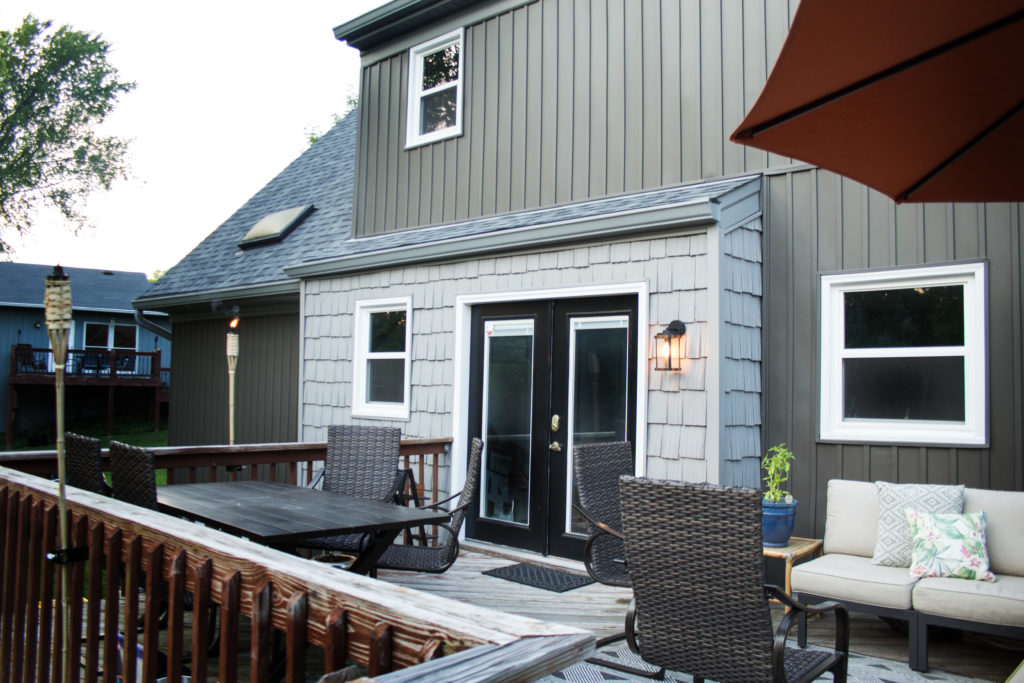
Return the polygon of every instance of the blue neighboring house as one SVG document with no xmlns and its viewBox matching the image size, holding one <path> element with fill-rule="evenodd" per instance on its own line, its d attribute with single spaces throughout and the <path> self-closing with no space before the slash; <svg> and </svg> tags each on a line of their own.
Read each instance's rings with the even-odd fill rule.
<svg viewBox="0 0 1024 683">
<path fill-rule="evenodd" d="M 159 426 L 160 406 L 167 398 L 166 370 L 170 364 L 171 347 L 165 314 L 136 312 L 130 302 L 150 286 L 144 273 L 80 268 L 64 268 L 72 283 L 73 316 L 67 365 L 67 413 L 70 419 L 107 411 L 109 431 L 114 415 L 152 404 L 155 426 Z M 0 263 L 0 380 L 8 389 L 0 395 L 0 408 L 6 416 L 6 448 L 11 448 L 15 434 L 50 429 L 53 421 L 53 360 L 45 323 L 44 294 L 45 278 L 54 269 L 50 265 Z"/>
</svg>

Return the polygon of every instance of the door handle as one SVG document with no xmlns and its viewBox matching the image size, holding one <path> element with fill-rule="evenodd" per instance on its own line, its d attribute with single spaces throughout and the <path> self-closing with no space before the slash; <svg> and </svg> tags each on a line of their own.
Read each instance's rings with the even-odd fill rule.
<svg viewBox="0 0 1024 683">
<path fill-rule="evenodd" d="M 557 452 L 561 452 L 562 448 L 558 441 L 553 441 L 549 446 L 549 450 Z"/>
<path fill-rule="evenodd" d="M 558 414 L 554 414 L 551 419 L 551 431 L 556 433 L 559 429 L 560 425 L 560 417 Z"/>
</svg>

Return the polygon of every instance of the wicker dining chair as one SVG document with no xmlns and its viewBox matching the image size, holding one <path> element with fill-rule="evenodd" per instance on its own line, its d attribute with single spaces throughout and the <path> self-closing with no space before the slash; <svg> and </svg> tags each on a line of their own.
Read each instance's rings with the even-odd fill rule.
<svg viewBox="0 0 1024 683">
<path fill-rule="evenodd" d="M 324 491 L 392 503 L 404 478 L 399 469 L 401 429 L 385 427 L 334 425 L 328 427 L 327 455 L 322 478 L 322 486 Z M 365 534 L 343 534 L 305 539 L 301 540 L 301 547 L 346 552 L 359 552 Z"/>
<path fill-rule="evenodd" d="M 65 432 L 66 484 L 107 496 L 111 496 L 111 488 L 108 484 L 103 474 L 100 440 L 69 432 Z"/>
<path fill-rule="evenodd" d="M 467 467 L 466 479 L 461 492 L 439 502 L 422 506 L 421 509 L 440 509 L 458 495 L 458 505 L 451 510 L 452 514 L 451 523 L 438 525 L 445 532 L 444 541 L 435 546 L 429 546 L 406 544 L 392 544 L 383 554 L 377 563 L 377 568 L 433 573 L 442 573 L 452 566 L 458 557 L 459 549 L 458 537 L 469 507 L 474 503 L 479 481 L 483 442 L 478 438 L 474 438 L 471 444 Z"/>
<path fill-rule="evenodd" d="M 692 675 L 695 683 L 700 683 L 706 678 L 716 680 L 810 681 L 829 671 L 837 682 L 847 680 L 848 614 L 845 607 L 834 601 L 808 606 L 795 602 L 778 587 L 766 585 L 762 546 L 761 493 L 753 489 L 732 488 L 622 476 L 620 482 L 623 527 L 635 606 L 635 630 L 627 630 L 629 646 L 648 663 Z M 833 650 L 805 650 L 785 646 L 788 633 L 800 613 L 836 615 L 835 645 Z M 790 607 L 773 634 L 768 599 L 775 596 Z"/>
<path fill-rule="evenodd" d="M 585 545 L 583 559 L 588 573 L 598 583 L 628 588 L 631 584 L 625 564 L 625 547 L 622 539 L 610 531 L 621 529 L 621 511 L 619 497 L 618 482 L 620 475 L 633 475 L 634 465 L 631 444 L 627 441 L 618 441 L 579 445 L 573 448 L 573 464 L 576 480 L 579 504 L 573 506 L 587 519 L 589 535 Z"/>
<path fill-rule="evenodd" d="M 157 509 L 157 498 L 153 452 L 116 441 L 111 441 L 109 447 L 113 498 L 149 509 Z"/>
</svg>

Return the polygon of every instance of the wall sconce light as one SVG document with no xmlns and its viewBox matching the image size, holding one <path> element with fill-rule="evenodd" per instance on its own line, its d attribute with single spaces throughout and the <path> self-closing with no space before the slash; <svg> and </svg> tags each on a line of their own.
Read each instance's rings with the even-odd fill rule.
<svg viewBox="0 0 1024 683">
<path fill-rule="evenodd" d="M 682 341 L 686 331 L 686 327 L 684 323 L 678 320 L 673 320 L 662 332 L 655 334 L 656 354 L 656 371 L 681 371 L 682 355 Z"/>
</svg>

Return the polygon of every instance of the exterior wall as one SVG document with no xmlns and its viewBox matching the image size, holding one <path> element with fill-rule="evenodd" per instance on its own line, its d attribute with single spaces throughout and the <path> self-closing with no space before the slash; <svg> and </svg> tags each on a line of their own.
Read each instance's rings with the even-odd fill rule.
<svg viewBox="0 0 1024 683">
<path fill-rule="evenodd" d="M 721 359 L 721 482 L 725 484 L 760 488 L 761 420 L 761 369 L 762 249 L 761 219 L 757 219 L 724 235 L 721 241 L 722 334 L 720 347 Z"/>
<path fill-rule="evenodd" d="M 688 371 L 678 374 L 649 372 L 647 470 L 651 476 L 705 480 L 707 473 L 705 438 L 707 411 L 705 372 L 708 361 L 709 300 L 707 259 L 708 237 L 703 230 L 684 234 L 600 243 L 431 265 L 412 266 L 305 282 L 302 440 L 325 440 L 327 425 L 340 423 L 389 424 L 400 427 L 407 438 L 452 436 L 455 300 L 458 295 L 546 289 L 631 282 L 647 282 L 649 291 L 649 317 L 648 342 L 652 349 L 653 335 L 674 319 L 686 320 Z M 405 296 L 413 296 L 412 328 L 411 415 L 409 422 L 351 418 L 353 314 L 357 300 Z"/>
<path fill-rule="evenodd" d="M 540 0 L 465 27 L 464 124 L 462 136 L 408 150 L 404 149 L 409 46 L 462 25 L 457 15 L 400 43 L 363 70 L 354 233 L 358 236 L 446 222 L 761 170 L 788 160 L 728 142 L 727 138 L 757 97 L 785 37 L 797 1 L 719 2 L 692 0 Z"/>
<path fill-rule="evenodd" d="M 297 441 L 299 326 L 298 313 L 244 317 L 240 329 L 240 350 L 236 376 L 235 443 L 263 443 Z M 169 445 L 228 444 L 228 379 L 225 349 L 227 325 L 225 317 L 208 320 L 174 320 L 174 361 L 171 372 L 172 388 L 169 412 Z"/>
<path fill-rule="evenodd" d="M 830 478 L 964 484 L 968 486 L 999 489 L 1024 489 L 1021 416 L 1022 396 L 1021 265 L 1024 261 L 1020 236 L 1024 204 L 894 204 L 891 200 L 856 183 L 825 171 L 810 169 L 769 175 L 765 179 L 766 250 L 765 269 L 766 308 L 765 313 L 765 445 L 786 442 L 796 455 L 790 487 L 798 500 L 809 501 L 798 508 L 797 533 L 823 534 L 826 484 Z M 839 271 L 941 263 L 985 259 L 988 268 L 987 301 L 988 406 L 989 448 L 921 447 L 885 444 L 824 443 L 817 439 L 820 385 L 820 274 Z"/>
</svg>

